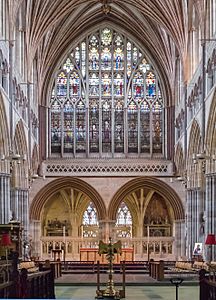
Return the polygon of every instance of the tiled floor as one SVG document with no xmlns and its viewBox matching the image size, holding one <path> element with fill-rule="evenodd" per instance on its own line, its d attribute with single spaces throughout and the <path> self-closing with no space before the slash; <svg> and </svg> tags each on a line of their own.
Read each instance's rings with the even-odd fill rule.
<svg viewBox="0 0 216 300">
<path fill-rule="evenodd" d="M 126 298 L 124 299 L 131 300 L 175 300 L 176 291 L 173 285 L 169 284 L 166 286 L 130 286 L 126 287 Z M 96 288 L 93 286 L 81 286 L 77 287 L 73 286 L 56 286 L 56 298 L 59 299 L 85 300 L 90 300 L 95 298 L 96 292 Z M 185 285 L 179 287 L 178 300 L 187 300 L 189 299 L 194 300 L 199 300 L 199 286 L 183 286 Z"/>
<path fill-rule="evenodd" d="M 63 274 L 63 276 L 55 280 L 56 285 L 75 285 L 73 286 L 80 285 L 96 285 L 97 279 L 97 274 L 95 273 L 93 274 Z M 126 283 L 129 285 L 133 285 L 133 284 L 142 286 L 142 284 L 148 284 L 146 285 L 156 284 L 160 284 L 161 286 L 161 282 L 159 282 L 152 278 L 147 274 L 126 274 Z M 183 278 L 185 283 L 189 281 L 196 281 L 198 285 L 198 275 L 193 275 L 178 274 L 178 276 L 177 275 L 173 275 L 174 277 L 181 277 Z M 122 284 L 122 274 L 113 274 L 113 279 L 116 285 L 118 283 Z M 106 274 L 100 274 L 100 282 L 102 283 L 106 283 L 108 279 L 108 275 Z M 165 275 L 166 282 L 170 280 L 168 279 L 172 277 L 172 275 L 166 275 Z"/>
</svg>

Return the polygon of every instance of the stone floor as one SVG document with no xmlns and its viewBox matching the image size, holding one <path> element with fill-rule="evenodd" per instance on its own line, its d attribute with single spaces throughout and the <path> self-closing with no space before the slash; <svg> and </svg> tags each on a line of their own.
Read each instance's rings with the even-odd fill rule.
<svg viewBox="0 0 216 300">
<path fill-rule="evenodd" d="M 142 286 L 126 286 L 126 298 L 124 299 L 131 300 L 174 300 L 176 296 L 176 291 L 175 287 L 168 283 L 167 286 L 146 286 L 148 285 Z M 96 292 L 96 287 L 92 286 L 56 286 L 56 299 L 61 299 L 84 300 L 90 300 L 95 298 Z M 199 286 L 189 286 L 181 285 L 178 290 L 178 300 L 199 300 Z"/>
<path fill-rule="evenodd" d="M 161 282 L 157 281 L 149 276 L 148 274 L 126 274 L 126 284 L 129 285 L 167 285 L 167 281 L 170 285 L 169 279 L 172 277 L 180 277 L 184 279 L 184 284 L 198 284 L 198 276 L 197 274 L 193 275 L 189 274 L 183 274 L 179 273 L 181 274 L 166 274 L 165 276 L 165 280 Z M 74 286 L 81 285 L 96 286 L 97 278 L 97 273 L 87 274 L 81 273 L 83 274 L 63 274 L 63 276 L 55 280 L 55 282 L 57 286 L 64 285 L 69 285 Z M 122 274 L 114 274 L 113 279 L 115 283 L 121 285 L 122 283 Z M 100 274 L 100 282 L 102 283 L 106 283 L 108 279 L 108 274 Z"/>
<path fill-rule="evenodd" d="M 176 300 L 176 288 L 170 282 L 170 276 L 165 278 L 165 280 L 159 282 L 153 279 L 147 274 L 126 274 L 126 300 Z M 64 275 L 56 280 L 56 298 L 59 299 L 86 300 L 90 300 L 95 298 L 96 294 L 96 281 L 97 279 L 96 274 L 62 274 Z M 188 276 L 179 274 L 178 278 L 179 277 L 185 278 L 182 284 L 179 288 L 178 300 L 199 300 L 199 291 L 198 278 L 192 278 Z M 122 289 L 121 285 L 122 283 L 122 274 L 114 274 L 115 289 Z M 100 277 L 101 287 L 99 288 L 104 289 L 103 287 L 106 283 L 108 278 L 108 274 L 101 274 Z"/>
</svg>

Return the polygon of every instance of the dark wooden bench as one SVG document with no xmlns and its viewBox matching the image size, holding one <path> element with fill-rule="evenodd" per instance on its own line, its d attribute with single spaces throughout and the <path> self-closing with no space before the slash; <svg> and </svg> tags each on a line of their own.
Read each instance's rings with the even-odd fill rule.
<svg viewBox="0 0 216 300">
<path fill-rule="evenodd" d="M 39 271 L 32 273 L 28 273 L 28 270 L 25 268 L 18 269 L 18 262 L 17 258 L 7 263 L 2 263 L 3 267 L 1 271 L 6 272 L 6 276 L 2 277 L 0 284 L 0 299 L 18 299 L 22 298 L 35 299 L 55 299 L 54 280 L 54 272 L 52 268 L 44 271 Z M 21 265 L 22 267 L 25 265 Z"/>
<path fill-rule="evenodd" d="M 208 272 L 204 269 L 201 269 L 199 272 L 199 276 L 200 294 L 200 300 L 215 300 L 216 298 L 216 271 Z"/>
</svg>

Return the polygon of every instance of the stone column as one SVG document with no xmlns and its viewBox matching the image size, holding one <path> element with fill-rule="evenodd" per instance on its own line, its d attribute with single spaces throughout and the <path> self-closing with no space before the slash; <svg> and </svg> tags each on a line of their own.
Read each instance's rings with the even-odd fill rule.
<svg viewBox="0 0 216 300">
<path fill-rule="evenodd" d="M 99 220 L 99 239 L 103 241 L 106 241 L 106 234 L 107 236 L 106 231 L 106 221 L 104 220 Z"/>
<path fill-rule="evenodd" d="M 204 246 L 204 239 L 205 235 L 204 234 L 203 222 L 202 220 L 204 212 L 204 206 L 205 196 L 205 192 L 202 190 L 198 190 L 197 193 L 197 242 L 199 242 L 203 244 Z"/>
<path fill-rule="evenodd" d="M 26 234 L 26 236 L 29 230 L 29 193 L 28 189 L 14 188 L 11 191 L 11 209 L 14 214 L 16 219 L 20 221 L 24 227 L 24 230 Z"/>
<path fill-rule="evenodd" d="M 191 210 L 192 194 L 192 190 L 187 190 L 187 201 L 186 214 L 187 218 L 186 221 L 187 231 L 186 248 L 186 255 L 188 259 L 191 259 L 192 257 L 192 250 L 191 250 L 193 246 L 192 245 L 192 214 Z"/>
<path fill-rule="evenodd" d="M 21 189 L 22 208 L 23 206 L 22 215 L 22 221 L 24 228 L 24 229 L 27 233 L 28 235 L 29 229 L 29 191 L 27 189 L 23 189 L 22 191 Z"/>
<path fill-rule="evenodd" d="M 32 235 L 32 256 L 39 256 L 41 259 L 42 255 L 41 251 L 42 247 L 41 248 L 42 242 L 40 240 L 42 234 L 41 233 L 41 222 L 38 220 L 32 220 L 30 227 L 31 237 Z"/>
<path fill-rule="evenodd" d="M 11 216 L 10 199 L 10 175 L 8 174 L 0 174 L 0 224 L 7 224 L 10 220 Z"/>
<path fill-rule="evenodd" d="M 196 214 L 197 208 L 197 190 L 193 190 L 192 192 L 191 205 L 191 220 L 192 218 L 191 227 L 191 254 L 192 256 L 194 246 L 197 241 L 197 212 Z"/>
<path fill-rule="evenodd" d="M 10 192 L 11 200 L 11 210 L 13 214 L 15 219 L 18 220 L 19 220 L 18 208 L 19 204 L 18 195 L 18 189 L 14 188 L 12 188 Z"/>
<path fill-rule="evenodd" d="M 108 242 L 110 236 L 114 241 L 116 238 L 116 232 L 114 226 L 115 228 L 115 220 L 100 220 L 99 223 L 99 239 L 103 240 L 104 242 Z"/>
<path fill-rule="evenodd" d="M 174 233 L 174 239 L 175 237 L 174 244 L 174 250 L 173 252 L 175 256 L 175 259 L 178 260 L 180 256 L 181 257 L 185 256 L 185 220 L 175 220 L 174 225 L 173 231 Z"/>
<path fill-rule="evenodd" d="M 211 208 L 211 200 L 212 194 L 211 196 L 212 190 L 211 182 L 212 180 L 211 176 L 207 176 L 206 179 L 206 190 L 205 207 L 206 216 L 205 225 L 205 235 L 207 236 L 208 233 L 211 233 L 211 213 L 212 215 Z"/>
</svg>

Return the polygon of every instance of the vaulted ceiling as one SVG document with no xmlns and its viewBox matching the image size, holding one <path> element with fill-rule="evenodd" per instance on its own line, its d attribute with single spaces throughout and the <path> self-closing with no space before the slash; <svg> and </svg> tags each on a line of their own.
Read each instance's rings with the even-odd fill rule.
<svg viewBox="0 0 216 300">
<path fill-rule="evenodd" d="M 73 41 L 76 41 L 85 32 L 87 32 L 101 23 L 108 23 L 121 29 L 123 32 L 128 33 L 136 39 L 145 48 L 148 55 L 152 60 L 159 71 L 164 83 L 164 87 L 171 100 L 173 92 L 175 68 L 175 63 L 177 55 L 184 62 L 187 51 L 188 25 L 188 2 L 193 1 L 187 0 L 101 0 L 27 0 L 10 0 L 11 9 L 10 12 L 15 24 L 16 17 L 20 7 L 22 11 L 26 11 L 26 33 L 27 43 L 28 63 L 31 64 L 36 54 L 37 57 L 40 82 L 39 84 L 42 97 L 42 91 L 46 90 L 47 85 L 57 64 L 65 55 Z"/>
</svg>

